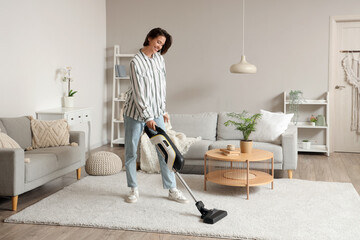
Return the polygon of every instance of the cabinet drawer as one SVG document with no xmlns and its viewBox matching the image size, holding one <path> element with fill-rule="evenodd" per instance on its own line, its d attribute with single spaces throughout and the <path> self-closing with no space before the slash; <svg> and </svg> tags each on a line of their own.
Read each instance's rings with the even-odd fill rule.
<svg viewBox="0 0 360 240">
<path fill-rule="evenodd" d="M 82 121 L 85 122 L 90 121 L 91 117 L 91 114 L 89 110 L 86 110 L 82 111 Z"/>
<path fill-rule="evenodd" d="M 69 113 L 65 119 L 66 119 L 69 125 L 72 125 L 81 123 L 81 114 L 79 113 Z"/>
</svg>

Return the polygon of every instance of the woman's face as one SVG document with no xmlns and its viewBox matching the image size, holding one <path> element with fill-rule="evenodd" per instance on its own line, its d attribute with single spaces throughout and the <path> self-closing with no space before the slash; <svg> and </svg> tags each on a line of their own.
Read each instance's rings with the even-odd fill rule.
<svg viewBox="0 0 360 240">
<path fill-rule="evenodd" d="M 151 38 L 147 39 L 149 40 L 149 46 L 151 50 L 155 53 L 161 50 L 164 44 L 165 44 L 166 38 L 165 36 L 161 36 L 161 35 L 157 37 L 152 39 Z"/>
</svg>

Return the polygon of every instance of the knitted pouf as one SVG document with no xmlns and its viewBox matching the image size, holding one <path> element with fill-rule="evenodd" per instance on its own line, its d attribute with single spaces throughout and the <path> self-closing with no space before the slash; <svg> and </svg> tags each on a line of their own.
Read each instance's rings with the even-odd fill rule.
<svg viewBox="0 0 360 240">
<path fill-rule="evenodd" d="M 115 174 L 121 171 L 122 167 L 122 162 L 119 156 L 111 152 L 101 151 L 100 151 L 91 155 L 89 159 L 86 162 L 85 168 L 86 172 L 90 175 L 95 175 L 99 176 L 110 175 Z"/>
</svg>

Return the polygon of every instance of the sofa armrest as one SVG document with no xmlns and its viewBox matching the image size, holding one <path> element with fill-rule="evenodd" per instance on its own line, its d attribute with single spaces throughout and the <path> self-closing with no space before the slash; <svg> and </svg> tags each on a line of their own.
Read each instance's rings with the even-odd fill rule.
<svg viewBox="0 0 360 240">
<path fill-rule="evenodd" d="M 289 126 L 287 130 L 282 134 L 282 138 L 283 158 L 283 170 L 295 170 L 297 167 L 298 156 L 297 149 L 297 127 L 293 126 Z"/>
<path fill-rule="evenodd" d="M 20 148 L 5 148 L 0 150 L 0 195 L 5 196 L 16 196 L 24 192 L 24 180 L 25 182 L 24 173 L 24 150 Z"/>
<path fill-rule="evenodd" d="M 81 164 L 82 166 L 85 165 L 85 160 L 86 162 L 85 155 L 85 133 L 81 131 L 70 131 L 70 143 L 74 142 L 78 143 L 81 153 Z"/>
</svg>

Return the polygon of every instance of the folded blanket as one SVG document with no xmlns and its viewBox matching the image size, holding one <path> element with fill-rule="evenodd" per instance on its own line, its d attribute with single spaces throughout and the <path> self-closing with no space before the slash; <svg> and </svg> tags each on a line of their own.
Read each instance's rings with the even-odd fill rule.
<svg viewBox="0 0 360 240">
<path fill-rule="evenodd" d="M 160 173 L 160 169 L 158 157 L 156 149 L 154 145 L 150 141 L 149 137 L 145 133 L 141 136 L 140 143 L 140 167 L 142 171 L 149 173 Z M 167 134 L 179 150 L 181 154 L 185 154 L 189 149 L 192 144 L 196 142 L 201 140 L 201 137 L 194 138 L 190 138 L 186 137 L 184 133 L 177 132 L 173 130 L 171 125 L 169 121 L 169 123 L 165 123 L 166 131 Z"/>
</svg>

